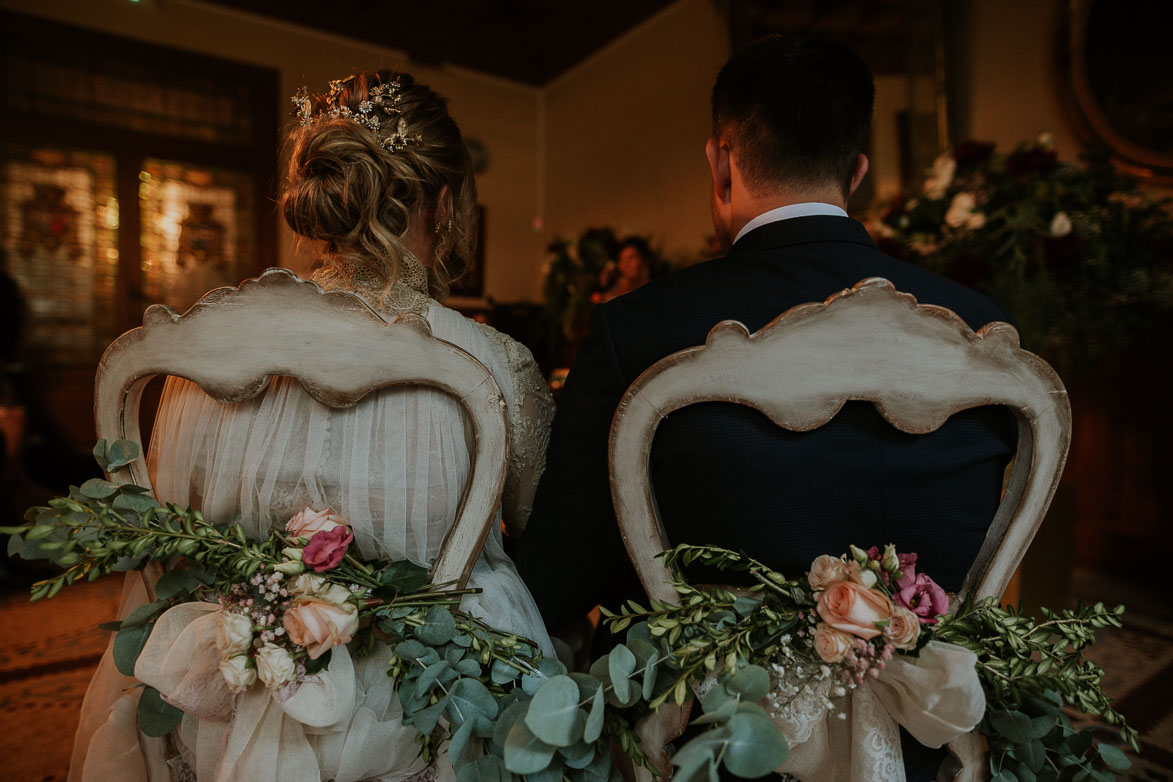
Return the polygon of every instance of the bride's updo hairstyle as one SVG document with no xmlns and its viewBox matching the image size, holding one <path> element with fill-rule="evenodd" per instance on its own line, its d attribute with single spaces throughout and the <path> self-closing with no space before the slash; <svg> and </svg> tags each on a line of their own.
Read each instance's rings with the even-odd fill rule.
<svg viewBox="0 0 1173 782">
<path fill-rule="evenodd" d="M 434 233 L 436 241 L 435 257 L 419 259 L 433 270 L 428 279 L 429 294 L 440 301 L 447 296 L 448 283 L 465 270 L 474 249 L 476 189 L 470 162 L 460 131 L 449 115 L 443 98 L 405 73 L 381 71 L 358 74 L 331 84 L 331 93 L 310 98 L 303 93 L 294 98 L 302 124 L 293 131 L 287 178 L 279 204 L 290 229 L 304 238 L 324 242 L 321 264 L 365 266 L 387 288 L 401 277 L 408 249 L 405 240 L 412 232 Z"/>
</svg>

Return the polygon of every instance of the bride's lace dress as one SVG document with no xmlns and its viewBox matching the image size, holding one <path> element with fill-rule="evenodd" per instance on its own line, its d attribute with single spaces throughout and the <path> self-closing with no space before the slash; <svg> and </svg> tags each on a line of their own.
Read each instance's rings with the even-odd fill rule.
<svg viewBox="0 0 1173 782">
<path fill-rule="evenodd" d="M 239 520 L 251 536 L 262 537 L 303 507 L 333 508 L 350 520 L 360 555 L 373 559 L 403 559 L 429 565 L 453 520 L 469 474 L 469 431 L 457 400 L 426 388 L 389 389 L 370 396 L 351 409 L 335 410 L 312 400 L 294 379 L 278 379 L 258 398 L 236 405 L 217 404 L 188 381 L 170 377 L 165 387 L 148 459 L 159 499 L 197 507 L 216 521 Z M 156 634 L 167 624 L 173 637 L 153 638 L 139 663 L 150 657 L 164 685 L 158 689 L 182 703 L 193 698 L 204 718 L 186 714 L 177 730 L 164 741 L 140 739 L 134 724 L 136 690 L 123 694 L 132 681 L 116 672 L 108 651 L 86 695 L 69 780 L 144 780 L 176 779 L 303 782 L 407 779 L 417 774 L 451 776 L 442 758 L 437 770 L 419 760 L 415 729 L 402 726 L 400 705 L 386 673 L 387 648 L 381 645 L 370 655 L 354 660 L 340 646 L 321 682 L 304 683 L 294 696 L 285 699 L 258 686 L 237 697 L 228 715 L 202 701 L 195 669 L 213 664 L 210 614 L 214 605 L 186 604 L 191 609 L 157 625 Z M 388 318 L 405 311 L 425 315 L 435 335 L 468 351 L 489 369 L 507 401 L 510 436 L 510 459 L 503 502 L 505 523 L 511 530 L 523 528 L 542 468 L 554 403 L 527 348 L 427 297 L 426 271 L 416 261 L 389 291 L 362 270 L 332 265 L 313 276 L 323 288 L 355 291 Z M 461 607 L 495 625 L 534 639 L 548 656 L 554 653 L 534 602 L 503 550 L 499 525 L 495 525 L 469 581 L 483 593 L 466 597 Z M 122 614 L 146 601 L 140 579 L 132 573 L 124 593 Z"/>
</svg>

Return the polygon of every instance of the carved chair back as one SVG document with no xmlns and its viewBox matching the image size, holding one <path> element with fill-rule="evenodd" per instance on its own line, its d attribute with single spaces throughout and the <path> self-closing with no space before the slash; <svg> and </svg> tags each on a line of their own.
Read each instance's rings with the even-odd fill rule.
<svg viewBox="0 0 1173 782">
<path fill-rule="evenodd" d="M 619 524 L 629 554 L 648 596 L 675 603 L 667 569 L 656 555 L 670 546 L 653 495 L 648 468 L 653 433 L 662 419 L 675 410 L 702 402 L 732 402 L 758 409 L 779 426 L 792 431 L 811 431 L 830 421 L 848 400 L 872 401 L 886 421 L 906 433 L 925 434 L 940 428 L 952 414 L 978 406 L 1001 405 L 1011 409 L 1018 421 L 1018 448 L 1008 487 L 979 553 L 965 580 L 960 594 L 979 598 L 1002 594 L 1035 534 L 1056 489 L 1065 462 L 1071 434 L 1070 409 L 1065 389 L 1055 372 L 1038 357 L 1020 348 L 1017 330 L 999 321 L 974 332 L 954 313 L 942 307 L 918 304 L 912 295 L 897 292 L 889 281 L 872 277 L 819 303 L 797 305 L 751 336 L 741 323 L 726 320 L 712 329 L 704 346 L 687 349 L 662 359 L 638 377 L 625 394 L 614 417 L 610 437 L 610 467 L 612 494 Z"/>
<path fill-rule="evenodd" d="M 176 375 L 193 381 L 219 403 L 239 403 L 262 393 L 273 376 L 293 376 L 314 399 L 335 409 L 353 406 L 368 394 L 386 387 L 418 385 L 434 387 L 456 397 L 467 414 L 475 437 L 471 474 L 456 517 L 432 566 L 435 582 L 455 581 L 462 589 L 494 522 L 505 478 L 507 433 L 504 398 L 489 371 L 465 350 L 432 336 L 428 322 L 418 315 L 401 315 L 388 324 L 360 298 L 345 292 L 327 292 L 284 269 L 271 269 L 235 288 L 220 288 L 207 294 L 182 316 L 166 305 L 154 305 L 144 313 L 143 325 L 114 340 L 102 357 L 96 377 L 95 408 L 97 435 L 107 440 L 125 439 L 140 442 L 139 411 L 143 388 L 155 375 Z M 137 460 L 110 475 L 111 480 L 151 486 L 142 453 Z"/>
<path fill-rule="evenodd" d="M 672 411 L 702 402 L 732 402 L 758 409 L 779 426 L 792 431 L 810 431 L 828 423 L 848 400 L 872 401 L 887 422 L 906 433 L 925 434 L 940 428 L 952 414 L 978 406 L 1003 405 L 1013 410 L 1019 424 L 1017 453 L 1006 492 L 960 593 L 978 598 L 1002 594 L 1040 525 L 1056 489 L 1065 462 L 1071 435 L 1070 407 L 1064 387 L 1053 370 L 1038 357 L 1020 348 L 1017 330 L 1005 323 L 990 323 L 975 334 L 956 314 L 942 307 L 918 304 L 912 295 L 897 292 L 889 281 L 872 277 L 821 302 L 794 306 L 752 336 L 741 323 L 726 320 L 713 328 L 703 346 L 683 350 L 654 364 L 629 387 L 614 416 L 609 443 L 611 490 L 621 534 L 646 594 L 667 604 L 678 602 L 666 567 L 657 555 L 670 547 L 655 499 L 649 473 L 650 450 L 657 425 Z M 645 749 L 666 774 L 671 766 L 661 747 L 684 730 L 689 709 L 667 704 L 636 728 Z M 640 767 L 633 776 L 644 782 L 652 777 Z"/>
</svg>

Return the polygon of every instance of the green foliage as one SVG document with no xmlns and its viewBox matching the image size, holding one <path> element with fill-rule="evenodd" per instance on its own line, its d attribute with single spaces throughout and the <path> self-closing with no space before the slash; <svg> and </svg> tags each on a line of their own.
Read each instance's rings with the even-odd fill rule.
<svg viewBox="0 0 1173 782">
<path fill-rule="evenodd" d="M 721 767 L 735 776 L 754 778 L 778 768 L 790 751 L 784 735 L 758 704 L 774 686 L 765 666 L 790 647 L 791 637 L 815 606 L 806 580 L 791 580 L 741 553 L 708 546 L 683 545 L 664 553 L 667 566 L 698 565 L 743 573 L 755 583 L 749 590 L 697 589 L 677 574 L 674 580 L 679 606 L 653 601 L 647 609 L 633 602 L 603 614 L 614 632 L 626 631 L 625 640 L 595 662 L 588 673 L 570 672 L 557 660 L 543 658 L 533 641 L 491 627 L 455 609 L 467 591 L 430 586 L 425 569 L 404 562 L 369 565 L 350 558 L 326 575 L 332 582 L 368 586 L 372 598 L 358 601 L 365 628 L 351 647 L 355 654 L 367 653 L 379 639 L 389 644 L 388 674 L 394 679 L 405 723 L 416 727 L 427 759 L 445 739 L 458 781 L 607 782 L 620 778 L 611 756 L 613 747 L 654 771 L 633 730 L 638 721 L 669 701 L 682 706 L 707 679 L 709 689 L 692 724 L 705 727 L 672 756 L 678 782 L 711 780 Z M 1129 764 L 1125 754 L 1074 728 L 1062 709 L 1064 702 L 1102 717 L 1134 751 L 1138 738 L 1099 687 L 1103 672 L 1081 654 L 1100 628 L 1119 627 L 1123 607 L 1087 606 L 1060 612 L 1043 611 L 1042 623 L 990 601 L 964 603 L 931 630 L 932 638 L 974 650 L 989 709 L 978 729 L 990 740 L 992 777 L 1004 780 L 1110 779 Z M 117 669 L 129 677 L 158 617 L 172 605 L 221 592 L 261 571 L 291 564 L 282 550 L 293 543 L 275 531 L 266 542 L 248 541 L 240 525 L 213 525 L 194 509 L 160 505 L 141 487 L 94 479 L 26 515 L 26 525 L 2 529 L 22 556 L 50 559 L 65 568 L 61 574 L 33 585 L 31 598 L 53 597 L 64 585 L 153 559 L 173 566 L 156 585 L 156 599 L 106 627 L 116 631 L 112 652 Z M 180 712 L 147 687 L 139 703 L 139 721 L 147 735 L 164 735 L 179 720 Z M 108 466 L 136 459 L 138 447 L 120 442 L 95 449 Z M 329 652 L 305 665 L 310 674 L 329 665 Z"/>
<path fill-rule="evenodd" d="M 547 250 L 549 258 L 544 280 L 545 315 L 550 325 L 550 339 L 552 343 L 571 340 L 584 329 L 595 296 L 610 286 L 609 278 L 615 271 L 620 239 L 612 228 L 587 228 L 577 239 L 559 238 L 549 244 Z M 646 259 L 651 276 L 658 276 L 669 271 L 668 265 L 659 253 L 652 249 L 652 257 Z"/>
<path fill-rule="evenodd" d="M 881 246 L 891 253 L 926 266 L 991 295 L 1014 316 L 1026 347 L 1049 358 L 1068 371 L 1086 369 L 1087 359 L 1107 354 L 1141 338 L 1173 309 L 1173 222 L 1166 201 L 1152 201 L 1139 192 L 1136 181 L 1116 171 L 1106 159 L 1086 155 L 1081 165 L 1058 162 L 1046 139 L 1021 144 L 1009 154 L 992 154 L 993 146 L 969 142 L 960 146 L 952 158 L 944 156 L 922 195 L 898 198 L 889 205 L 877 229 Z"/>
</svg>

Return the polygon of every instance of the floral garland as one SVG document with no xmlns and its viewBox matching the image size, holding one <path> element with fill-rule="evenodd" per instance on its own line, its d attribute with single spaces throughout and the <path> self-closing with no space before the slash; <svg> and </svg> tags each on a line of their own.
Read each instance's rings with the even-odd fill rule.
<svg viewBox="0 0 1173 782">
<path fill-rule="evenodd" d="M 1173 219 L 1169 212 L 1171 200 L 1155 201 L 1140 191 L 1137 181 L 1115 170 L 1107 159 L 1086 154 L 1079 165 L 1058 161 L 1050 136 L 1045 133 L 1005 154 L 995 154 L 993 144 L 970 141 L 937 158 L 919 196 L 900 195 L 887 204 L 871 228 L 882 250 L 925 266 L 993 296 L 1015 318 L 1026 347 L 1076 371 L 1086 368 L 1084 360 L 1101 356 L 1141 339 L 1156 319 L 1173 311 Z"/>
<path fill-rule="evenodd" d="M 541 655 L 532 641 L 499 631 L 456 610 L 466 591 L 428 583 L 427 571 L 408 562 L 365 564 L 348 552 L 354 537 L 344 519 L 329 511 L 302 510 L 264 542 L 248 541 L 240 525 L 215 525 L 190 508 L 159 504 L 141 487 L 91 480 L 43 508 L 30 508 L 23 526 L 0 528 L 22 557 L 52 559 L 64 572 L 32 586 L 32 600 L 54 596 L 64 585 L 153 562 L 168 563 L 151 602 L 105 628 L 116 630 L 114 657 L 119 670 L 129 676 L 158 616 L 181 601 L 216 599 L 221 674 L 233 692 L 261 686 L 286 694 L 329 663 L 332 647 L 348 643 L 353 654 L 370 654 L 379 640 L 389 644 L 388 674 L 394 679 L 406 723 L 419 730 L 422 755 L 431 758 L 442 740 L 460 782 L 492 778 L 597 782 L 615 775 L 611 746 L 654 771 L 660 770 L 641 747 L 634 726 L 669 699 L 680 706 L 699 693 L 703 714 L 691 722 L 707 728 L 672 755 L 678 782 L 709 780 L 719 766 L 742 778 L 762 777 L 787 761 L 796 714 L 837 717 L 853 692 L 899 661 L 914 664 L 931 656 L 932 644 L 950 644 L 972 652 L 965 674 L 980 682 L 986 705 L 971 721 L 988 743 L 994 780 L 1110 779 L 1130 763 L 1113 745 L 1094 743 L 1089 729 L 1076 731 L 1062 709 L 1065 703 L 1102 716 L 1135 751 L 1138 738 L 1099 687 L 1103 672 L 1081 655 L 1100 627 L 1119 627 L 1123 607 L 1080 606 L 1073 611 L 1045 612 L 1039 623 L 989 599 L 949 609 L 948 596 L 925 573 L 917 572 L 916 554 L 900 554 L 891 546 L 816 558 L 806 579 L 792 580 L 739 553 L 709 546 L 678 546 L 663 555 L 669 567 L 695 564 L 744 574 L 755 584 L 747 590 L 699 589 L 676 576 L 680 605 L 630 603 L 605 619 L 625 640 L 581 674 Z M 148 686 L 139 702 L 139 725 L 148 736 L 168 734 L 183 714 Z M 137 445 L 121 440 L 94 449 L 102 468 L 115 471 L 137 458 Z"/>
</svg>

